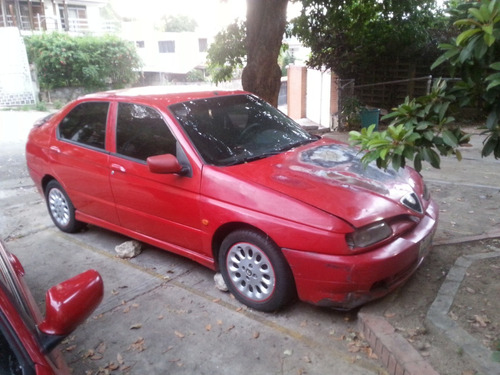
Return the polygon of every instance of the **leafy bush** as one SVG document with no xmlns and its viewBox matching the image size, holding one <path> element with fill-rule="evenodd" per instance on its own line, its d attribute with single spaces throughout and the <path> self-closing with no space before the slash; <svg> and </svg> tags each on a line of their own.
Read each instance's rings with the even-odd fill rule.
<svg viewBox="0 0 500 375">
<path fill-rule="evenodd" d="M 431 66 L 434 68 L 446 62 L 450 65 L 452 74 L 461 78 L 448 90 L 442 80 L 434 88 L 431 94 L 415 100 L 408 99 L 385 118 L 390 118 L 394 121 L 385 132 L 375 132 L 373 128 L 365 129 L 360 132 L 350 132 L 350 140 L 367 152 L 363 158 L 365 162 L 376 161 L 377 166 L 387 168 L 391 163 L 394 168 L 404 167 L 406 159 L 413 160 L 416 169 L 420 171 L 422 161 L 426 161 L 436 168 L 440 166 L 439 155 L 436 150 L 442 155 L 454 154 L 460 159 L 460 153 L 457 147 L 469 138 L 453 123 L 454 119 L 448 114 L 451 103 L 463 107 L 468 106 L 479 108 L 485 117 L 485 132 L 486 138 L 483 143 L 482 156 L 492 155 L 496 158 L 500 158 L 500 0 L 481 0 L 476 2 L 461 4 L 457 11 L 457 15 L 467 6 L 466 18 L 459 19 L 453 24 L 463 30 L 452 42 L 439 46 L 446 52 Z"/>
<path fill-rule="evenodd" d="M 350 131 L 350 140 L 352 144 L 359 145 L 368 152 L 361 158 L 364 163 L 376 162 L 378 167 L 385 169 L 392 165 L 395 170 L 405 166 L 406 159 L 414 161 L 414 168 L 419 172 L 422 168 L 422 161 L 426 161 L 436 168 L 440 166 L 440 155 L 455 155 L 460 161 L 461 155 L 458 149 L 459 145 L 468 142 L 470 137 L 453 124 L 455 119 L 448 115 L 448 108 L 456 98 L 446 92 L 447 86 L 445 81 L 438 80 L 429 94 L 412 100 L 408 99 L 383 118 L 392 120 L 386 131 L 375 132 L 373 125 L 367 129 L 363 129 L 359 132 L 355 131 Z"/>
<path fill-rule="evenodd" d="M 82 87 L 96 89 L 111 87 L 118 88 L 135 82 L 139 76 L 137 71 L 141 66 L 141 61 L 132 44 L 113 36 L 96 37 L 92 36 L 84 36 L 74 37 L 60 33 L 52 33 L 48 34 L 35 35 L 24 38 L 30 62 L 34 63 L 37 69 L 41 89 L 50 89 L 62 87 Z"/>
</svg>

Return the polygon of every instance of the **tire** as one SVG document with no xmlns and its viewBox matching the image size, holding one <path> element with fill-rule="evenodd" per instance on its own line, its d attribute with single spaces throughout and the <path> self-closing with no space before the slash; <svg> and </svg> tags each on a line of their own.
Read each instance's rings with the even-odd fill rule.
<svg viewBox="0 0 500 375">
<path fill-rule="evenodd" d="M 230 292 L 242 303 L 253 309 L 266 312 L 276 311 L 288 304 L 294 297 L 296 292 L 293 276 L 290 268 L 279 248 L 266 236 L 258 232 L 249 230 L 238 230 L 229 234 L 222 242 L 218 258 L 221 273 Z"/>
<path fill-rule="evenodd" d="M 73 233 L 80 231 L 85 225 L 85 223 L 75 220 L 75 209 L 67 194 L 62 187 L 57 181 L 53 180 L 47 184 L 45 191 L 45 197 L 49 213 L 51 218 L 54 223 L 62 232 Z"/>
</svg>

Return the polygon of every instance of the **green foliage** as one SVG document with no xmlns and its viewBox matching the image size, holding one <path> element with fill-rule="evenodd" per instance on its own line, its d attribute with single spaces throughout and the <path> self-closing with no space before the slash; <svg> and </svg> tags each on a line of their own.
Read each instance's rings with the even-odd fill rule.
<svg viewBox="0 0 500 375">
<path fill-rule="evenodd" d="M 189 82 L 201 82 L 205 80 L 204 74 L 202 70 L 198 69 L 194 69 L 190 71 L 189 71 L 186 76 L 186 81 Z"/>
<path fill-rule="evenodd" d="M 138 76 L 137 70 L 141 67 L 140 59 L 136 52 L 135 47 L 130 43 L 113 36 L 96 37 L 92 36 L 72 37 L 67 34 L 57 33 L 34 35 L 25 38 L 29 60 L 36 65 L 41 89 L 49 89 L 61 87 L 83 87 L 91 89 L 98 89 L 110 87 L 117 88 L 136 82 Z"/>
<path fill-rule="evenodd" d="M 437 9 L 434 0 L 416 0 L 394 1 L 389 0 L 371 1 L 349 0 L 302 0 L 303 8 L 300 16 L 293 20 L 292 33 L 298 36 L 303 43 L 311 48 L 311 56 L 307 65 L 320 68 L 324 66 L 330 68 L 343 78 L 356 78 L 359 73 L 376 65 L 387 58 L 413 61 L 427 56 L 432 61 L 438 54 L 437 45 L 434 41 L 444 28 L 445 20 Z"/>
<path fill-rule="evenodd" d="M 460 161 L 461 156 L 457 146 L 468 141 L 469 137 L 453 124 L 454 119 L 448 115 L 452 103 L 461 106 L 479 107 L 485 115 L 485 132 L 487 136 L 483 144 L 482 157 L 493 154 L 496 159 L 500 157 L 500 0 L 483 0 L 467 3 L 467 18 L 461 18 L 453 23 L 463 31 L 451 42 L 440 46 L 445 52 L 433 63 L 433 68 L 446 62 L 450 64 L 452 73 L 461 79 L 449 90 L 444 81 L 438 81 L 429 95 L 413 100 L 407 100 L 383 119 L 393 119 L 386 132 L 374 132 L 372 128 L 350 133 L 351 142 L 367 152 L 363 158 L 364 162 L 376 161 L 378 167 L 385 168 L 391 165 L 395 168 L 404 167 L 407 159 L 413 160 L 415 169 L 421 170 L 423 161 L 428 161 L 434 168 L 439 168 L 441 155 L 456 155 Z M 454 15 L 463 14 L 464 3 L 456 9 Z"/>
<path fill-rule="evenodd" d="M 197 22 L 193 19 L 187 16 L 183 15 L 166 15 L 162 17 L 160 30 L 166 32 L 194 32 L 197 26 Z"/>
<path fill-rule="evenodd" d="M 212 81 L 217 84 L 221 82 L 230 81 L 233 77 L 238 69 L 242 69 L 244 65 L 246 58 L 245 37 L 246 39 L 246 23 L 240 20 L 236 20 L 225 29 L 221 31 L 215 36 L 214 41 L 209 47 L 207 56 L 208 70 Z"/>
<path fill-rule="evenodd" d="M 391 166 L 396 170 L 406 165 L 406 160 L 412 160 L 416 170 L 421 171 L 423 160 L 429 163 L 435 168 L 440 168 L 440 155 L 455 155 L 460 161 L 461 155 L 458 149 L 459 145 L 468 142 L 470 137 L 453 124 L 454 118 L 448 115 L 449 106 L 455 100 L 454 96 L 448 94 L 446 82 L 439 79 L 433 86 L 432 91 L 427 95 L 411 100 L 407 97 L 405 101 L 382 119 L 392 121 L 386 130 L 379 132 L 374 131 L 374 125 L 360 131 L 350 131 L 350 138 L 351 144 L 356 145 L 367 151 L 361 160 L 366 164 L 376 160 L 377 167 L 386 169 Z"/>
<path fill-rule="evenodd" d="M 478 107 L 485 113 L 486 123 L 486 129 L 484 133 L 488 135 L 481 153 L 484 157 L 493 154 L 495 158 L 500 158 L 500 30 L 500 0 L 484 0 L 474 3 L 468 3 L 467 17 L 455 21 L 455 25 L 463 30 L 453 42 L 444 44 L 440 47 L 445 51 L 432 66 L 435 67 L 446 62 L 450 64 L 452 74 L 460 77 L 460 81 L 455 85 L 452 92 L 457 96 L 460 105 Z"/>
<path fill-rule="evenodd" d="M 278 64 L 279 64 L 281 68 L 282 76 L 287 76 L 287 67 L 295 62 L 295 57 L 289 52 L 289 48 L 288 44 L 282 44 L 279 57 L 278 60 Z"/>
<path fill-rule="evenodd" d="M 492 361 L 500 363 L 500 339 L 496 341 L 496 346 L 494 349 L 492 353 Z"/>
</svg>

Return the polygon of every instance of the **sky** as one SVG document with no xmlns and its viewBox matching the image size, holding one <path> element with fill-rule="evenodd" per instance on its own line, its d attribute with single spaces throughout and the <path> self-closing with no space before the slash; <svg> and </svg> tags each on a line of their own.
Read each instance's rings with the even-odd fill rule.
<svg viewBox="0 0 500 375">
<path fill-rule="evenodd" d="M 164 15 L 186 15 L 196 20 L 200 30 L 208 31 L 214 34 L 221 30 L 238 18 L 242 20 L 246 19 L 246 0 L 142 0 L 138 2 L 135 0 L 110 0 L 113 7 L 121 16 L 133 18 L 139 18 L 153 23 Z M 296 4 L 288 3 L 288 9 L 289 17 L 297 14 L 300 9 L 300 4 Z"/>
<path fill-rule="evenodd" d="M 211 30 L 217 32 L 229 24 L 233 22 L 236 18 L 245 19 L 246 15 L 246 0 L 225 0 L 227 1 L 216 0 L 142 0 L 138 2 L 134 0 L 111 0 L 114 9 L 122 16 L 140 19 L 152 22 L 156 21 L 164 15 L 185 15 L 195 19 L 200 29 L 205 30 Z"/>
</svg>

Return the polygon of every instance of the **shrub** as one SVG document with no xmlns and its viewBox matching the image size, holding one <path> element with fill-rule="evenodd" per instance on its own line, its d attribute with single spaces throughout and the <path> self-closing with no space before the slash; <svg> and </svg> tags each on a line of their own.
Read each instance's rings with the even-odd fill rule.
<svg viewBox="0 0 500 375">
<path fill-rule="evenodd" d="M 97 89 L 110 87 L 119 88 L 135 82 L 138 78 L 138 70 L 141 66 L 140 59 L 135 50 L 133 44 L 112 36 L 97 37 L 93 36 L 84 36 L 74 37 L 60 33 L 52 33 L 26 37 L 25 42 L 29 59 L 37 68 L 39 82 L 42 89 L 50 89 L 62 87 L 83 87 L 91 89 Z"/>
</svg>

